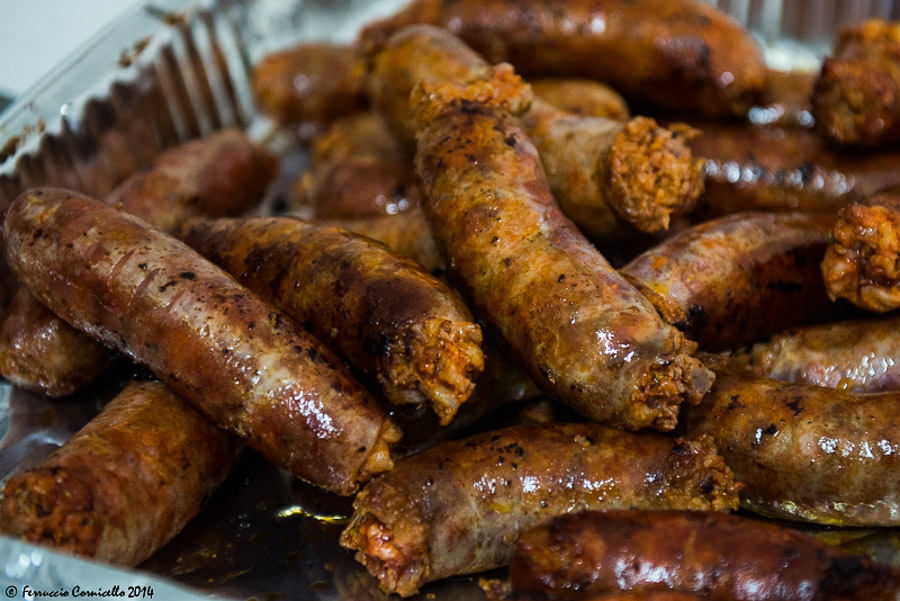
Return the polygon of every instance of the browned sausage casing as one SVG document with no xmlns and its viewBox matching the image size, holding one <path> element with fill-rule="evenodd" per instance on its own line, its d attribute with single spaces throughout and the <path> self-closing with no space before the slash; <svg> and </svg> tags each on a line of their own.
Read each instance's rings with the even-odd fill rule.
<svg viewBox="0 0 900 601">
<path fill-rule="evenodd" d="M 105 198 L 104 202 L 141 218 L 160 231 L 171 232 L 192 215 L 227 216 L 243 213 L 259 203 L 276 170 L 276 159 L 239 130 L 225 130 L 169 149 L 159 155 L 150 168 L 127 179 Z M 0 373 L 16 386 L 55 397 L 71 394 L 94 380 L 108 365 L 109 353 L 105 347 L 69 325 L 34 299 L 25 298 L 28 292 L 20 292 L 14 305 L 9 308 L 0 327 Z"/>
<path fill-rule="evenodd" d="M 590 237 L 596 240 L 634 236 L 632 229 L 651 233 L 666 229 L 671 219 L 692 209 L 702 189 L 701 162 L 696 160 L 684 141 L 689 128 L 673 125 L 671 129 L 661 128 L 652 118 L 636 117 L 626 122 L 599 117 L 578 117 L 536 99 L 521 119 L 524 127 L 539 152 L 550 186 L 562 211 Z M 493 70 L 484 59 L 449 31 L 430 25 L 414 25 L 399 31 L 373 59 L 368 81 L 374 105 L 403 139 L 414 140 L 416 126 L 409 93 L 418 82 L 464 84 L 489 79 Z"/>
<path fill-rule="evenodd" d="M 159 382 L 132 382 L 91 421 L 36 468 L 16 474 L 6 483 L 0 508 L 0 528 L 3 532 L 59 550 L 125 566 L 135 566 L 175 536 L 196 513 L 233 467 L 239 446 L 236 438 L 222 430 Z"/>
<path fill-rule="evenodd" d="M 307 123 L 321 125 L 366 106 L 366 99 L 362 89 L 363 64 L 352 46 L 311 41 L 264 56 L 253 69 L 252 82 L 253 90 L 263 112 L 282 124 L 300 124 Z"/>
<path fill-rule="evenodd" d="M 446 425 L 473 391 L 474 381 L 483 368 L 482 332 L 459 297 L 418 265 L 389 251 L 384 246 L 340 229 L 312 224 L 290 217 L 259 217 L 255 218 L 192 221 L 182 237 L 187 244 L 234 275 L 237 280 L 284 311 L 351 363 L 377 381 L 385 396 L 394 403 L 429 404 Z"/>
<path fill-rule="evenodd" d="M 51 397 L 60 397 L 73 393 L 94 380 L 109 366 L 112 354 L 105 346 L 60 318 L 32 295 L 27 288 L 21 286 L 11 302 L 0 326 L 0 373 L 16 387 L 44 394 Z"/>
<path fill-rule="evenodd" d="M 622 274 L 652 302 L 666 321 L 674 325 L 703 348 L 715 349 L 734 348 L 753 342 L 770 332 L 824 317 L 832 308 L 824 288 L 819 267 L 827 241 L 831 218 L 797 213 L 772 213 L 750 212 L 730 216 L 698 225 L 672 237 L 643 253 L 621 269 Z"/>
<path fill-rule="evenodd" d="M 631 116 L 631 112 L 624 98 L 611 87 L 597 80 L 573 78 L 541 78 L 530 80 L 535 97 L 553 106 L 572 114 L 583 117 L 602 117 L 620 121 L 627 121 Z"/>
<path fill-rule="evenodd" d="M 311 168 L 305 171 L 292 187 L 293 197 L 290 202 L 293 209 L 308 206 L 316 217 L 324 219 L 370 217 L 395 214 L 415 207 L 420 203 L 411 159 L 380 117 L 370 110 L 338 119 L 323 134 L 315 139 L 312 150 L 313 160 Z"/>
<path fill-rule="evenodd" d="M 858 393 L 900 391 L 900 338 L 897 334 L 900 329 L 900 315 L 892 314 L 882 318 L 856 319 L 792 328 L 771 336 L 765 341 L 733 353 L 728 358 L 729 363 L 758 375 L 786 382 L 810 384 Z"/>
<path fill-rule="evenodd" d="M 3 230 L 10 265 L 33 294 L 68 322 L 146 366 L 175 391 L 224 428 L 237 433 L 264 456 L 294 474 L 331 491 L 349 495 L 371 475 L 390 468 L 389 447 L 400 434 L 366 391 L 353 379 L 336 356 L 222 271 L 180 242 L 147 226 L 139 219 L 82 196 L 58 189 L 42 189 L 21 195 L 8 210 Z"/>
<path fill-rule="evenodd" d="M 864 152 L 835 149 L 814 132 L 798 129 L 705 122 L 692 124 L 703 132 L 689 143 L 694 154 L 705 159 L 705 190 L 692 217 L 700 220 L 751 210 L 823 212 L 833 215 L 844 205 L 891 186 L 900 184 L 900 172 L 895 168 L 900 158 L 900 152 L 894 149 L 877 152 Z"/>
<path fill-rule="evenodd" d="M 742 506 L 761 514 L 780 518 L 846 526 L 895 526 L 900 524 L 900 483 L 893 475 L 900 466 L 900 393 L 856 394 L 816 386 L 782 383 L 718 366 L 709 358 L 717 373 L 717 382 L 699 405 L 684 412 L 682 419 L 688 436 L 711 435 L 738 480 L 746 487 L 741 491 Z"/>
<path fill-rule="evenodd" d="M 457 574 L 471 573 L 504 565 L 510 560 L 517 534 L 553 516 L 584 509 L 619 508 L 726 510 L 735 508 L 737 488 L 728 469 L 708 440 L 691 441 L 649 433 L 632 434 L 593 423 L 511 427 L 441 444 L 398 461 L 395 469 L 369 482 L 354 501 L 354 515 L 341 537 L 341 545 L 358 551 L 356 557 L 378 578 L 384 590 L 410 596 L 424 583 Z"/>
<path fill-rule="evenodd" d="M 668 230 L 671 219 L 690 212 L 703 190 L 702 161 L 694 158 L 685 141 L 695 134 L 690 128 L 674 124 L 669 128 L 660 127 L 653 118 L 638 116 L 625 122 L 599 117 L 577 117 L 536 99 L 522 118 L 523 125 L 540 153 L 550 186 L 562 210 L 590 238 L 601 242 L 634 237 L 631 227 L 646 234 Z"/>
<path fill-rule="evenodd" d="M 544 0 L 416 0 L 392 17 L 373 24 L 363 31 L 362 40 L 376 47 L 402 27 L 415 23 L 429 23 L 448 28 L 485 56 L 491 63 L 510 62 L 525 76 L 570 76 L 587 77 L 604 81 L 627 95 L 671 109 L 714 115 L 733 114 L 744 115 L 765 84 L 766 70 L 762 55 L 752 37 L 724 13 L 698 0 L 571 0 L 551 3 Z"/>
<path fill-rule="evenodd" d="M 900 140 L 900 63 L 897 59 L 900 48 L 900 24 L 871 18 L 861 24 L 846 28 L 840 32 L 833 55 L 824 60 L 819 76 L 815 83 L 812 99 L 817 126 L 827 136 L 841 143 L 864 146 L 884 145 Z"/>
<path fill-rule="evenodd" d="M 822 264 L 822 273 L 831 299 L 843 298 L 868 311 L 883 313 L 900 307 L 900 271 L 897 260 L 900 249 L 900 187 L 894 187 L 842 208 L 837 216 Z"/>
<path fill-rule="evenodd" d="M 674 511 L 589 511 L 557 517 L 520 536 L 510 567 L 510 578 L 513 590 L 536 593 L 603 593 L 669 590 L 682 591 L 721 601 L 892 600 L 900 591 L 900 574 L 888 567 L 875 564 L 865 556 L 853 555 L 801 533 L 768 522 L 721 513 Z"/>
<path fill-rule="evenodd" d="M 674 328 L 662 322 L 649 302 L 608 264 L 606 260 L 560 211 L 551 194 L 537 153 L 518 121 L 504 108 L 509 97 L 512 103 L 521 102 L 522 86 L 508 71 L 499 70 L 493 82 L 463 90 L 451 85 L 419 88 L 421 128 L 416 163 L 426 216 L 439 247 L 478 310 L 501 332 L 543 390 L 594 420 L 634 429 L 653 427 L 663 431 L 674 428 L 681 402 L 697 402 L 710 385 L 711 373 L 691 355 L 694 346 Z"/>
<path fill-rule="evenodd" d="M 379 241 L 398 253 L 419 263 L 429 272 L 444 269 L 445 263 L 436 246 L 421 208 L 416 207 L 394 215 L 388 215 L 375 218 L 342 219 L 324 220 L 321 223 L 346 230 Z"/>
</svg>

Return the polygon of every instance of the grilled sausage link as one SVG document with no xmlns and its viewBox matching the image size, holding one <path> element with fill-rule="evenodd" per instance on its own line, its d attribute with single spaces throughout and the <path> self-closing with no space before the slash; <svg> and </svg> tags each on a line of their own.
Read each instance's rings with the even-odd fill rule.
<svg viewBox="0 0 900 601">
<path fill-rule="evenodd" d="M 879 146 L 900 140 L 900 63 L 897 59 L 900 48 L 900 24 L 871 18 L 861 24 L 846 28 L 840 32 L 833 54 L 825 58 L 818 78 L 815 82 L 812 99 L 817 126 L 823 134 L 840 143 L 863 146 Z"/>
<path fill-rule="evenodd" d="M 809 130 L 704 122 L 692 122 L 703 134 L 689 141 L 692 152 L 705 160 L 704 174 L 705 190 L 691 216 L 699 221 L 749 210 L 822 212 L 835 215 L 842 206 L 888 187 L 900 184 L 900 172 L 895 167 L 900 158 L 896 149 L 864 153 L 835 148 L 819 135 Z"/>
<path fill-rule="evenodd" d="M 226 216 L 240 214 L 259 204 L 267 187 L 275 175 L 276 161 L 271 154 L 239 130 L 225 130 L 200 139 L 190 141 L 161 153 L 149 169 L 138 173 L 125 180 L 104 199 L 105 203 L 142 218 L 156 229 L 170 233 L 189 217 L 195 215 Z M 9 308 L 0 327 L 0 373 L 16 386 L 55 397 L 67 396 L 93 381 L 108 365 L 109 353 L 105 347 L 69 325 L 34 299 L 23 298 L 28 292 L 20 292 L 16 303 Z"/>
<path fill-rule="evenodd" d="M 394 16 L 370 25 L 361 33 L 362 44 L 377 48 L 399 29 L 414 23 L 429 23 L 450 29 L 493 63 L 510 62 L 526 77 L 551 76 L 585 77 L 606 82 L 630 97 L 671 109 L 713 115 L 744 115 L 765 86 L 767 72 L 761 53 L 753 38 L 726 14 L 698 0 L 569 0 L 560 4 L 538 0 L 415 0 Z"/>
<path fill-rule="evenodd" d="M 883 313 L 900 307 L 900 270 L 897 263 L 897 258 L 900 251 L 900 187 L 894 187 L 842 208 L 837 216 L 822 263 L 822 272 L 829 295 L 832 299 L 843 298 L 868 311 Z"/>
<path fill-rule="evenodd" d="M 504 565 L 509 561 L 518 534 L 555 515 L 585 509 L 640 507 L 650 509 L 730 510 L 736 506 L 736 486 L 729 471 L 708 440 L 691 441 L 649 433 L 633 434 L 591 423 L 513 427 L 446 442 L 398 461 L 395 469 L 369 482 L 354 501 L 354 515 L 341 536 L 341 545 L 357 551 L 356 557 L 380 581 L 382 589 L 409 597 L 424 583 L 457 574 L 471 573 Z"/>
<path fill-rule="evenodd" d="M 552 190 L 562 211 L 591 239 L 602 241 L 634 235 L 621 225 L 626 224 L 639 231 L 650 234 L 667 230 L 672 219 L 691 212 L 703 190 L 703 161 L 695 159 L 686 143 L 695 133 L 689 128 L 677 125 L 662 128 L 652 118 L 637 116 L 625 122 L 599 117 L 577 117 L 536 99 L 530 110 L 523 115 L 522 122 L 532 141 L 538 149 Z"/>
<path fill-rule="evenodd" d="M 653 303 L 667 322 L 674 325 L 702 348 L 715 349 L 735 348 L 755 341 L 766 334 L 793 325 L 824 317 L 832 308 L 824 288 L 819 267 L 827 242 L 830 217 L 797 213 L 775 213 L 747 212 L 700 224 L 673 236 L 643 253 L 621 269 L 621 273 Z"/>
<path fill-rule="evenodd" d="M 348 495 L 373 474 L 390 468 L 389 447 L 400 436 L 395 426 L 331 351 L 189 248 L 136 218 L 75 193 L 54 189 L 41 189 L 21 195 L 9 208 L 2 228 L 9 262 L 21 280 L 38 299 L 71 324 L 151 369 L 161 380 L 223 428 L 243 436 L 262 455 L 296 475 L 326 489 Z"/>
<path fill-rule="evenodd" d="M 371 241 L 339 229 L 311 224 L 291 217 L 262 217 L 238 219 L 194 220 L 181 238 L 190 246 L 232 274 L 240 282 L 282 310 L 359 369 L 374 379 L 391 402 L 430 405 L 446 425 L 473 391 L 475 377 L 482 371 L 481 330 L 461 300 L 442 283 L 416 264 Z"/>
<path fill-rule="evenodd" d="M 900 465 L 900 397 L 898 393 L 856 394 L 815 386 L 784 383 L 732 370 L 708 357 L 717 375 L 716 383 L 700 404 L 683 412 L 684 431 L 689 436 L 712 435 L 725 460 L 745 488 L 741 492 L 742 506 L 760 514 L 786 519 L 847 526 L 896 526 L 900 521 L 900 484 L 891 476 Z"/>
<path fill-rule="evenodd" d="M 411 159 L 380 117 L 372 111 L 364 111 L 338 119 L 320 136 L 313 141 L 311 167 L 302 173 L 292 186 L 289 207 L 296 210 L 306 207 L 315 217 L 323 219 L 372 217 L 384 215 L 393 215 L 418 206 L 419 200 Z"/>
<path fill-rule="evenodd" d="M 856 393 L 900 391 L 900 338 L 896 335 L 900 327 L 900 315 L 891 314 L 882 318 L 854 319 L 787 329 L 747 348 L 730 353 L 728 360 L 730 365 L 780 381 L 823 386 Z"/>
<path fill-rule="evenodd" d="M 710 385 L 711 373 L 690 355 L 694 346 L 675 329 L 663 323 L 647 300 L 621 277 L 560 211 L 551 194 L 536 150 L 511 112 L 527 93 L 518 79 L 503 68 L 498 70 L 494 80 L 462 90 L 454 85 L 419 86 L 413 94 L 419 101 L 421 130 L 415 162 L 426 215 L 435 239 L 474 305 L 496 327 L 525 364 L 533 379 L 544 391 L 592 419 L 632 429 L 650 427 L 668 431 L 675 426 L 681 402 L 696 403 Z"/>
<path fill-rule="evenodd" d="M 671 129 L 662 128 L 651 118 L 637 117 L 627 122 L 599 117 L 579 117 L 536 100 L 523 118 L 525 128 L 538 150 L 552 190 L 562 210 L 591 238 L 627 237 L 633 228 L 645 232 L 656 232 L 667 228 L 671 218 L 690 211 L 702 189 L 701 162 L 695 160 L 686 143 L 689 129 L 674 125 Z M 491 78 L 491 68 L 485 60 L 449 31 L 428 25 L 419 25 L 403 29 L 391 38 L 385 48 L 372 59 L 373 65 L 368 79 L 374 104 L 403 139 L 414 140 L 415 124 L 409 101 L 413 86 L 422 80 L 431 83 L 468 83 Z M 620 228 L 622 222 L 632 227 Z"/>
<path fill-rule="evenodd" d="M 367 103 L 363 90 L 363 65 L 353 46 L 332 43 L 312 42 L 297 45 L 265 56 L 254 66 L 252 76 L 252 87 L 262 112 L 282 125 L 297 124 L 325 125 L 335 119 L 365 107 Z"/>
<path fill-rule="evenodd" d="M 71 394 L 93 381 L 108 368 L 113 354 L 105 346 L 78 329 L 71 326 L 34 297 L 27 288 L 21 287 L 13 298 L 0 325 L 0 373 L 11 383 L 17 387 L 57 398 Z"/>
<path fill-rule="evenodd" d="M 438 250 L 423 213 L 419 206 L 394 215 L 388 215 L 375 218 L 337 219 L 318 221 L 322 224 L 340 228 L 381 242 L 396 252 L 419 263 L 430 273 L 445 269 L 445 263 Z"/>
<path fill-rule="evenodd" d="M 571 114 L 583 117 L 601 117 L 626 122 L 631 116 L 631 112 L 624 98 L 610 86 L 596 80 L 575 78 L 538 78 L 529 81 L 536 98 Z"/>
<path fill-rule="evenodd" d="M 795 601 L 799 599 L 858 601 L 895 599 L 900 589 L 900 573 L 889 567 L 876 564 L 866 557 L 847 553 L 809 536 L 769 522 L 729 514 L 705 512 L 627 511 L 587 511 L 557 517 L 520 536 L 510 567 L 510 580 L 514 591 L 551 594 L 576 590 L 583 593 L 648 592 L 671 590 L 695 594 L 720 601 Z"/>
<path fill-rule="evenodd" d="M 0 506 L 0 531 L 65 552 L 127 566 L 137 565 L 175 536 L 196 513 L 233 467 L 239 446 L 236 438 L 220 429 L 159 382 L 132 382 L 80 431 L 35 468 L 16 474 L 6 484 Z"/>
</svg>

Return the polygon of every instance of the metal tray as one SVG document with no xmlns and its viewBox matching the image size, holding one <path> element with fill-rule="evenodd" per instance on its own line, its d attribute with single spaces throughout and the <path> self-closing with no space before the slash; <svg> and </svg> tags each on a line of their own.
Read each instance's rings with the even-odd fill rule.
<svg viewBox="0 0 900 601">
<path fill-rule="evenodd" d="M 0 208 L 29 186 L 57 184 L 100 196 L 165 148 L 224 127 L 245 127 L 256 139 L 279 145 L 271 124 L 257 112 L 249 85 L 251 66 L 265 53 L 304 40 L 350 41 L 363 23 L 397 9 L 406 0 L 206 0 L 158 0 L 124 15 L 0 115 Z M 135 570 L 123 570 L 69 557 L 0 536 L 0 582 L 8 598 L 28 598 L 25 590 L 72 592 L 74 587 L 116 596 L 115 590 L 143 598 L 151 586 L 154 600 L 214 598 L 359 601 L 387 598 L 378 592 L 375 581 L 336 543 L 342 520 L 349 514 L 349 501 L 313 489 L 246 451 L 233 474 L 200 514 L 176 539 Z M 77 397 L 54 401 L 0 384 L 0 483 L 17 470 L 33 467 L 83 425 L 109 397 L 118 380 L 113 376 Z M 717 4 L 734 14 L 767 44 L 769 61 L 778 67 L 787 55 L 791 67 L 814 65 L 827 50 L 824 33 L 786 29 L 784 8 L 793 3 L 720 0 Z M 810 532 L 900 566 L 899 539 L 895 530 L 836 530 L 809 527 Z M 484 600 L 474 577 L 461 577 L 429 585 L 413 600 Z M 892 2 L 867 3 L 890 17 Z M 827 10 L 826 1 L 803 3 L 812 12 Z M 830 36 L 836 21 L 823 24 Z"/>
</svg>

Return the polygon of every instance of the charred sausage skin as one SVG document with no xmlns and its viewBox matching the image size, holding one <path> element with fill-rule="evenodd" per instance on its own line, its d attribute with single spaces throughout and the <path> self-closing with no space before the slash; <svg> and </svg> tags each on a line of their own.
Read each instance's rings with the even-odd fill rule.
<svg viewBox="0 0 900 601">
<path fill-rule="evenodd" d="M 846 526 L 894 526 L 900 523 L 900 487 L 892 475 L 900 462 L 900 398 L 896 392 L 862 395 L 815 386 L 778 382 L 731 369 L 710 356 L 706 362 L 716 370 L 717 380 L 700 405 L 685 411 L 682 417 L 685 433 L 690 436 L 711 435 L 726 461 L 744 487 L 741 493 L 743 507 L 770 517 Z"/>
<path fill-rule="evenodd" d="M 462 90 L 452 85 L 417 87 L 421 128 L 415 163 L 426 216 L 437 243 L 477 310 L 493 324 L 520 357 L 538 386 L 590 418 L 630 429 L 650 427 L 668 431 L 674 427 L 681 402 L 697 402 L 710 385 L 711 373 L 690 354 L 694 347 L 676 329 L 662 322 L 649 302 L 621 276 L 560 211 L 552 196 L 536 150 L 509 108 L 523 101 L 521 82 L 501 68 L 492 82 Z"/>
<path fill-rule="evenodd" d="M 594 423 L 512 427 L 441 444 L 398 461 L 394 470 L 372 480 L 355 499 L 353 517 L 341 536 L 341 545 L 357 551 L 356 559 L 381 581 L 382 589 L 408 597 L 426 582 L 458 574 L 470 573 L 505 565 L 510 559 L 517 534 L 555 515 L 581 509 L 630 507 L 726 511 L 735 507 L 737 489 L 730 472 L 707 439 L 692 441 L 650 433 L 631 434 Z"/>
<path fill-rule="evenodd" d="M 106 196 L 104 202 L 141 218 L 160 231 L 171 233 L 192 215 L 227 216 L 240 214 L 259 204 L 276 171 L 275 157 L 239 130 L 225 130 L 200 139 L 190 141 L 161 153 L 149 168 L 128 178 Z M 28 292 L 20 291 L 14 304 L 10 306 L 0 326 L 0 373 L 17 386 L 53 397 L 62 397 L 73 393 L 93 381 L 108 366 L 110 354 L 105 347 L 69 325 L 33 298 L 26 298 Z"/>
<path fill-rule="evenodd" d="M 481 330 L 461 300 L 445 285 L 412 262 L 378 244 L 337 228 L 322 226 L 287 217 L 262 217 L 241 219 L 193 220 L 181 238 L 190 246 L 234 275 L 240 282 L 281 309 L 359 369 L 374 379 L 392 403 L 429 404 L 446 424 L 473 391 L 475 379 L 482 369 Z"/>
<path fill-rule="evenodd" d="M 71 324 L 149 368 L 175 391 L 227 430 L 238 433 L 261 454 L 296 475 L 329 490 L 348 495 L 374 473 L 390 468 L 389 447 L 400 436 L 395 426 L 329 350 L 187 246 L 155 230 L 137 218 L 72 192 L 55 189 L 39 189 L 19 196 L 9 209 L 2 229 L 10 265 L 35 296 Z"/>
<path fill-rule="evenodd" d="M 653 303 L 666 321 L 674 325 L 705 349 L 729 349 L 752 343 L 766 334 L 797 324 L 823 318 L 833 309 L 825 291 L 819 266 L 826 247 L 831 219 L 825 216 L 790 213 L 747 212 L 733 215 L 697 225 L 670 238 L 643 253 L 621 269 L 621 273 Z"/>
<path fill-rule="evenodd" d="M 514 591 L 551 594 L 577 590 L 581 594 L 673 590 L 723 601 L 795 601 L 799 599 L 893 600 L 900 589 L 900 573 L 862 556 L 850 554 L 809 536 L 769 522 L 721 513 L 674 511 L 584 511 L 557 517 L 520 536 L 510 567 L 510 581 Z"/>
<path fill-rule="evenodd" d="M 61 551 L 127 566 L 136 566 L 177 534 L 230 472 L 240 447 L 238 440 L 218 427 L 159 382 L 131 382 L 81 430 L 36 468 L 16 474 L 7 482 L 0 505 L 1 531 Z"/>
</svg>

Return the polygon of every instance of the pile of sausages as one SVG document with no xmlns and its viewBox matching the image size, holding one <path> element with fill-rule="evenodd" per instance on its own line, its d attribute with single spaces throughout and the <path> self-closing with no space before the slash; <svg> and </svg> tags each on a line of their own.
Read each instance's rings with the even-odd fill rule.
<svg viewBox="0 0 900 601">
<path fill-rule="evenodd" d="M 29 189 L 6 209 L 2 226 L 5 257 L 21 285 L 0 326 L 0 373 L 16 386 L 61 398 L 77 392 L 119 360 L 151 372 L 151 381 L 136 378 L 85 427 L 40 466 L 9 478 L 0 501 L 0 530 L 26 540 L 104 561 L 136 566 L 178 533 L 227 476 L 243 446 L 324 491 L 354 497 L 353 512 L 339 539 L 387 592 L 409 597 L 434 580 L 510 566 L 501 576 L 481 579 L 490 600 L 705 599 L 732 600 L 895 599 L 900 591 L 900 570 L 826 544 L 767 518 L 846 527 L 894 527 L 900 519 L 900 395 L 900 346 L 892 312 L 900 302 L 900 173 L 893 165 L 900 111 L 900 25 L 873 21 L 846 30 L 819 74 L 771 73 L 751 35 L 701 0 L 414 0 L 398 13 L 364 28 L 353 45 L 305 44 L 263 58 L 252 77 L 260 108 L 278 129 L 305 137 L 311 164 L 291 185 L 282 211 L 261 211 L 279 168 L 278 157 L 239 131 L 225 131 L 167 150 L 103 199 L 64 189 Z"/>
</svg>

